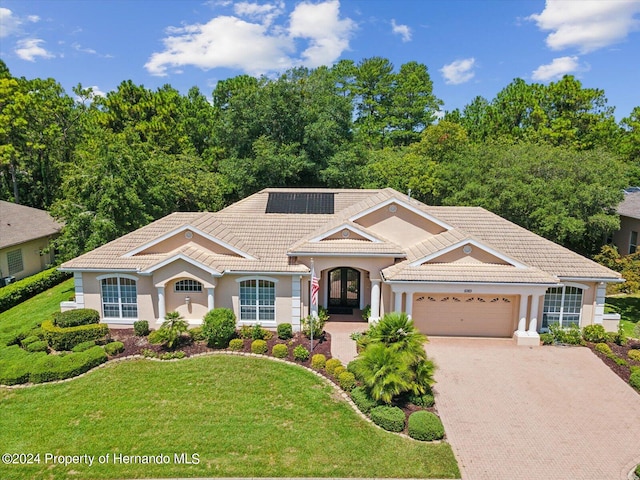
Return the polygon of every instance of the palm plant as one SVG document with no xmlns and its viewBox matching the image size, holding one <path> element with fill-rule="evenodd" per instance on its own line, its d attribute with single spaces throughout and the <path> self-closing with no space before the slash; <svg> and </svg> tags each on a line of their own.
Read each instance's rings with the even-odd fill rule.
<svg viewBox="0 0 640 480">
<path fill-rule="evenodd" d="M 174 312 L 170 312 L 165 315 L 165 320 L 162 325 L 161 328 L 154 332 L 149 337 L 149 341 L 152 343 L 164 343 L 170 350 L 176 345 L 183 333 L 187 331 L 188 327 L 188 323 L 183 319 L 179 312 L 175 311 Z"/>
<path fill-rule="evenodd" d="M 354 366 L 355 374 L 364 384 L 371 398 L 390 404 L 393 397 L 411 389 L 413 375 L 408 366 L 397 353 L 381 343 L 369 345 L 359 357 L 357 362 Z"/>
<path fill-rule="evenodd" d="M 428 341 L 426 336 L 419 332 L 415 327 L 411 319 L 404 313 L 393 312 L 385 315 L 370 331 L 368 340 L 372 343 L 381 343 L 402 355 L 409 364 L 414 364 L 422 360 L 426 359 L 426 353 L 423 345 Z"/>
</svg>

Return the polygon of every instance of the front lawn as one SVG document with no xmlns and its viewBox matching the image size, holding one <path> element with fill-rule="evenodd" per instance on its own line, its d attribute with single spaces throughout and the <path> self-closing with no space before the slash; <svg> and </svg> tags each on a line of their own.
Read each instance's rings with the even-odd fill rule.
<svg viewBox="0 0 640 480">
<path fill-rule="evenodd" d="M 640 293 L 635 294 L 608 296 L 606 299 L 605 311 L 619 313 L 621 316 L 621 324 L 623 327 L 625 334 L 630 337 L 634 337 L 634 328 L 638 321 L 640 321 Z"/>
<path fill-rule="evenodd" d="M 26 479 L 35 478 L 61 479 L 71 477 L 89 479 L 194 476 L 219 477 L 379 477 L 458 478 L 460 474 L 448 443 L 426 444 L 385 432 L 365 422 L 325 384 L 307 370 L 258 358 L 217 355 L 166 363 L 136 360 L 101 368 L 71 382 L 14 390 L 0 388 L 0 443 L 5 453 L 40 453 L 40 464 L 0 466 L 0 478 Z M 46 453 L 57 455 L 95 455 L 93 467 L 83 464 L 63 465 L 44 462 Z M 114 454 L 147 456 L 164 454 L 167 464 L 114 464 Z M 177 464 L 174 454 L 190 459 L 197 453 L 199 464 Z M 98 456 L 110 454 L 109 462 L 98 465 Z"/>
</svg>

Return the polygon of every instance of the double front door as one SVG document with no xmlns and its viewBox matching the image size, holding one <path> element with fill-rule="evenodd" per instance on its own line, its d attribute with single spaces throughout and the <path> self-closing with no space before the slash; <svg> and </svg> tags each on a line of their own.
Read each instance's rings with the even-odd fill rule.
<svg viewBox="0 0 640 480">
<path fill-rule="evenodd" d="M 328 303 L 328 309 L 330 314 L 352 314 L 354 308 L 359 308 L 360 302 L 360 272 L 355 269 L 347 267 L 340 267 L 330 271 L 328 275 L 328 290 L 329 294 Z"/>
</svg>

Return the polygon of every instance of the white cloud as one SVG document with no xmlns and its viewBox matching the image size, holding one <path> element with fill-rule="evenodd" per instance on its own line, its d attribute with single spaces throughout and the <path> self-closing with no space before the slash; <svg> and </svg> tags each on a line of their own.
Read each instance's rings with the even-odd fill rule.
<svg viewBox="0 0 640 480">
<path fill-rule="evenodd" d="M 547 0 L 544 10 L 540 13 L 531 15 L 527 19 L 535 21 L 541 30 L 553 32 L 546 37 L 546 45 L 553 50 L 561 50 L 573 47 L 577 48 L 581 53 L 586 53 L 620 42 L 632 31 L 640 28 L 640 22 L 635 16 L 640 10 L 640 2 L 636 0 L 586 0 L 578 1 L 556 0 Z"/>
<path fill-rule="evenodd" d="M 174 70 L 186 66 L 193 66 L 206 70 L 219 67 L 234 68 L 254 75 L 289 68 L 294 65 L 316 66 L 333 63 L 348 47 L 351 34 L 356 27 L 352 20 L 339 18 L 339 1 L 329 0 L 315 4 L 305 2 L 298 4 L 289 16 L 289 25 L 271 25 L 273 19 L 282 14 L 283 3 L 262 5 L 246 2 L 234 5 L 235 13 L 247 17 L 250 21 L 234 16 L 218 16 L 206 23 L 167 28 L 167 37 L 163 40 L 164 50 L 151 55 L 144 67 L 152 74 L 162 76 L 170 69 Z M 296 39 L 306 39 L 309 43 L 306 49 L 296 56 Z"/>
<path fill-rule="evenodd" d="M 94 98 L 98 96 L 102 97 L 106 97 L 106 93 L 102 91 L 99 87 L 94 85 L 94 86 L 89 87 L 92 89 L 92 98 Z"/>
<path fill-rule="evenodd" d="M 22 22 L 18 17 L 14 16 L 12 11 L 6 8 L 0 7 L 0 38 L 6 37 L 12 35 L 20 30 L 20 26 Z"/>
<path fill-rule="evenodd" d="M 97 51 L 93 49 L 89 48 L 82 47 L 81 45 L 77 43 L 73 43 L 71 46 L 77 51 L 79 52 L 91 54 L 97 54 Z"/>
<path fill-rule="evenodd" d="M 40 46 L 45 40 L 34 38 L 25 39 L 19 40 L 16 45 L 17 46 L 15 53 L 23 60 L 34 62 L 37 57 L 48 58 L 52 58 L 55 56 Z"/>
<path fill-rule="evenodd" d="M 411 41 L 412 35 L 411 30 L 409 26 L 396 23 L 395 19 L 392 19 L 391 22 L 392 28 L 392 32 L 401 36 L 403 42 L 407 42 Z"/>
<path fill-rule="evenodd" d="M 577 56 L 566 56 L 564 57 L 555 58 L 550 64 L 539 66 L 532 74 L 532 79 L 535 80 L 544 81 L 561 78 L 564 75 L 574 72 L 580 68 Z"/>
<path fill-rule="evenodd" d="M 447 65 L 444 65 L 440 70 L 446 83 L 455 85 L 464 83 L 472 79 L 475 75 L 473 69 L 475 66 L 475 58 L 466 58 L 468 59 L 457 60 Z"/>
<path fill-rule="evenodd" d="M 29 22 L 36 23 L 40 21 L 40 17 L 37 15 L 30 15 L 26 17 Z"/>
</svg>

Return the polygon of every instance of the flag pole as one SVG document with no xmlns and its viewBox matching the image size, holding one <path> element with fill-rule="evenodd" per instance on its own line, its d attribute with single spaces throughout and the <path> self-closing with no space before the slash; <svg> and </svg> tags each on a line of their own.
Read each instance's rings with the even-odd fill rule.
<svg viewBox="0 0 640 480">
<path fill-rule="evenodd" d="M 310 324 L 310 351 L 313 352 L 313 342 L 314 322 L 317 318 L 319 286 L 319 279 L 315 275 L 315 271 L 314 260 L 315 259 L 311 258 L 311 312 L 309 320 Z"/>
</svg>

